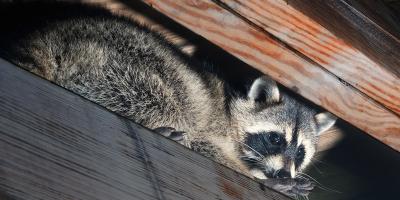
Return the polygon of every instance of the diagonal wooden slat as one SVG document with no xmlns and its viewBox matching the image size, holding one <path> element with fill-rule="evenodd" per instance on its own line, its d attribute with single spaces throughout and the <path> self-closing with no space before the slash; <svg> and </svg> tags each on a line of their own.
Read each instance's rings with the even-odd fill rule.
<svg viewBox="0 0 400 200">
<path fill-rule="evenodd" d="M 369 58 L 369 57 L 342 40 L 313 20 L 283 1 L 237 0 L 217 0 L 217 1 L 243 17 L 249 20 L 256 25 L 262 28 L 314 61 L 327 70 L 394 112 L 400 116 L 400 78 L 395 75 L 379 64 Z"/>
<path fill-rule="evenodd" d="M 102 199 L 111 200 L 115 199 L 172 200 L 195 199 L 239 199 L 284 200 L 288 198 L 263 186 L 255 181 L 189 150 L 181 145 L 155 134 L 140 126 L 74 94 L 0 59 L 0 199 L 46 199 L 50 200 L 63 199 Z"/>
<path fill-rule="evenodd" d="M 361 51 L 371 59 L 383 66 L 398 77 L 400 77 L 400 41 L 399 34 L 393 34 L 393 30 L 386 30 L 387 26 L 391 26 L 394 30 L 400 28 L 397 21 L 397 28 L 392 25 L 385 25 L 374 19 L 362 10 L 363 8 L 356 5 L 351 2 L 380 2 L 378 1 L 360 0 L 356 1 L 350 0 L 313 0 L 311 4 L 309 0 L 290 0 L 290 5 L 310 17 L 341 38 Z M 376 6 L 372 9 L 377 10 L 380 8 Z"/>
</svg>

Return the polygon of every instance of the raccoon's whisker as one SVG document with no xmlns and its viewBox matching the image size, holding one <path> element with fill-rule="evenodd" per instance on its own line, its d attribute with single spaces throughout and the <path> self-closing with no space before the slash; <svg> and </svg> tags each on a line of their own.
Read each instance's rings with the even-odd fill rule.
<svg viewBox="0 0 400 200">
<path fill-rule="evenodd" d="M 322 184 L 315 179 L 309 175 L 305 173 L 299 172 L 297 173 L 301 175 L 302 175 L 312 180 L 316 183 L 322 185 Z"/>
<path fill-rule="evenodd" d="M 277 170 L 273 173 L 273 177 L 274 177 L 282 170 L 280 169 L 278 170 Z"/>
<path fill-rule="evenodd" d="M 235 141 L 245 146 L 251 150 L 259 155 L 260 157 L 265 158 L 265 156 L 264 156 L 260 153 L 248 145 L 242 142 L 235 139 L 232 139 Z"/>
<path fill-rule="evenodd" d="M 312 160 L 323 164 L 328 165 L 327 163 L 315 158 L 312 158 Z"/>
<path fill-rule="evenodd" d="M 305 173 L 299 172 L 298 173 L 303 175 L 309 178 L 314 181 L 317 185 L 316 186 L 323 190 L 332 192 L 341 193 L 340 191 L 330 188 L 322 184 L 315 179 L 309 175 Z"/>
<path fill-rule="evenodd" d="M 342 192 L 339 191 L 331 188 L 319 185 L 316 186 L 323 190 L 330 192 L 333 192 L 341 194 Z"/>
<path fill-rule="evenodd" d="M 323 172 L 314 164 L 312 163 L 314 162 L 310 162 L 310 163 L 316 170 L 319 174 L 323 174 Z"/>
<path fill-rule="evenodd" d="M 307 178 L 298 174 L 297 173 L 296 178 L 307 179 Z"/>
<path fill-rule="evenodd" d="M 258 157 L 254 157 L 244 156 L 239 157 L 243 160 L 247 161 L 260 162 L 262 161 L 262 159 Z"/>
</svg>

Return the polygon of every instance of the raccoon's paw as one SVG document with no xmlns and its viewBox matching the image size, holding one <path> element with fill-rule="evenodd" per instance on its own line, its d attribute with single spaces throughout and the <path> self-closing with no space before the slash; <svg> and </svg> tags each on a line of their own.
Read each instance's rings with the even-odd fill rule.
<svg viewBox="0 0 400 200">
<path fill-rule="evenodd" d="M 305 197 L 309 195 L 312 189 L 313 191 L 314 186 L 313 182 L 312 182 L 307 179 L 302 179 L 296 178 L 294 179 L 290 178 L 283 178 L 279 179 L 268 179 L 264 180 L 264 184 L 269 187 L 287 195 L 295 198 L 299 196 Z"/>
<path fill-rule="evenodd" d="M 183 140 L 185 132 L 181 131 L 176 131 L 174 128 L 170 127 L 159 127 L 152 130 L 155 131 L 157 133 L 178 142 L 182 140 Z"/>
<path fill-rule="evenodd" d="M 181 131 L 177 131 L 177 130 L 171 127 L 159 127 L 152 130 L 155 131 L 155 132 L 166 137 L 179 143 L 183 145 L 188 146 L 187 143 L 187 138 L 185 132 Z"/>
</svg>

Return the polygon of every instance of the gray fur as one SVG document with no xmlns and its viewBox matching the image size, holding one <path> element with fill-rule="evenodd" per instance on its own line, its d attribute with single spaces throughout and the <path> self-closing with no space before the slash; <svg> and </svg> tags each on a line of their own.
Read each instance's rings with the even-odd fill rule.
<svg viewBox="0 0 400 200">
<path fill-rule="evenodd" d="M 305 168 L 315 151 L 319 126 L 315 120 L 316 112 L 290 96 L 279 91 L 274 81 L 265 76 L 253 82 L 247 98 L 234 95 L 235 91 L 225 92 L 230 89 L 224 81 L 214 74 L 204 71 L 198 71 L 199 65 L 184 58 L 179 51 L 166 42 L 163 38 L 139 25 L 99 10 L 99 14 L 89 16 L 69 17 L 65 19 L 50 18 L 36 28 L 30 29 L 23 34 L 13 38 L 13 34 L 2 33 L 1 38 L 0 55 L 17 64 L 49 80 L 138 123 L 151 129 L 162 127 L 172 127 L 176 130 L 185 132 L 186 145 L 201 153 L 248 175 L 255 175 L 252 171 L 256 168 L 272 178 L 279 171 L 290 171 L 298 148 L 298 142 L 308 144 L 305 149 L 307 155 L 296 168 L 297 172 Z M 270 132 L 276 132 L 284 138 L 287 143 L 277 154 L 255 152 L 262 140 L 250 141 L 249 137 L 262 133 L 267 137 Z M 287 138 L 288 130 L 292 136 L 290 143 Z M 334 123 L 320 122 L 320 124 L 328 124 L 326 128 Z M 10 28 L 9 32 L 16 31 Z"/>
</svg>

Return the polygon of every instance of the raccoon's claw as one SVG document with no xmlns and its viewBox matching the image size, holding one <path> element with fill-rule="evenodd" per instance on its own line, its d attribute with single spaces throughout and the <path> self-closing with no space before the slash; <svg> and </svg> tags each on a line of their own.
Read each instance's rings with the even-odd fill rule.
<svg viewBox="0 0 400 200">
<path fill-rule="evenodd" d="M 168 137 L 171 139 L 175 141 L 180 141 L 184 140 L 184 136 L 185 132 L 181 131 L 178 131 L 171 133 L 172 134 Z"/>
<path fill-rule="evenodd" d="M 181 131 L 175 131 L 177 130 L 171 127 L 159 127 L 152 130 L 155 131 L 155 132 L 179 143 L 183 145 L 187 146 L 186 143 L 186 136 L 185 132 Z"/>
<path fill-rule="evenodd" d="M 270 187 L 273 189 L 283 193 L 291 197 L 304 196 L 308 196 L 311 191 L 314 187 L 314 184 L 310 181 L 306 179 L 299 179 L 284 178 L 280 179 L 266 179 L 264 182 L 265 185 Z"/>
<path fill-rule="evenodd" d="M 170 127 L 159 127 L 152 130 L 155 131 L 155 132 L 160 134 L 161 135 L 166 136 L 164 137 L 169 137 L 175 130 L 174 128 Z"/>
</svg>

